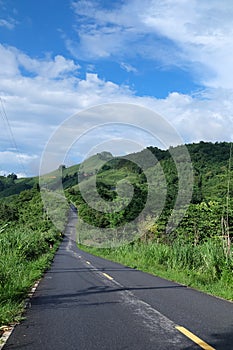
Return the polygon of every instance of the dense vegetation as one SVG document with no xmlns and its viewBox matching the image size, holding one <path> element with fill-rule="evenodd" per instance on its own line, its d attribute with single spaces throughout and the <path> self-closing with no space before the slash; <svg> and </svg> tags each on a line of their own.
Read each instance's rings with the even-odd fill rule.
<svg viewBox="0 0 233 350">
<path fill-rule="evenodd" d="M 38 179 L 36 178 L 29 178 L 17 179 L 17 175 L 13 173 L 6 176 L 0 176 L 0 198 L 8 197 L 12 195 L 18 194 L 24 190 L 31 189 L 37 182 L 38 184 Z"/>
<path fill-rule="evenodd" d="M 194 184 L 191 202 L 181 223 L 172 234 L 168 235 L 165 229 L 176 199 L 178 190 L 178 178 L 175 164 L 169 152 L 150 147 L 151 151 L 156 155 L 162 170 L 158 168 L 157 164 L 147 169 L 147 175 L 154 172 L 156 184 L 160 184 L 151 202 L 155 213 L 165 197 L 162 214 L 154 221 L 150 222 L 148 217 L 143 218 L 145 238 L 154 238 L 158 241 L 172 242 L 174 238 L 178 237 L 196 244 L 209 237 L 225 235 L 228 229 L 231 235 L 233 222 L 233 187 L 232 170 L 229 171 L 230 143 L 218 143 L 214 144 L 201 142 L 187 146 L 191 157 L 194 175 Z M 137 164 L 139 158 L 143 157 L 143 151 L 139 154 L 133 154 L 124 158 L 112 158 L 100 168 L 95 178 L 92 173 L 79 184 L 68 188 L 66 192 L 68 197 L 79 207 L 79 217 L 84 221 L 101 228 L 114 227 L 133 220 L 141 211 L 147 199 L 148 191 L 147 179 L 144 173 Z M 109 213 L 104 211 L 102 200 L 107 203 L 114 202 L 116 209 L 121 203 L 116 191 L 116 187 L 120 182 L 123 187 L 126 181 L 134 185 L 134 192 L 131 202 L 122 210 Z M 83 191 L 86 198 L 92 198 L 91 206 L 83 197 Z M 95 192 L 95 180 L 96 182 L 97 192 Z M 177 208 L 183 211 L 184 208 Z"/>
<path fill-rule="evenodd" d="M 23 308 L 23 301 L 29 290 L 36 280 L 40 278 L 43 272 L 49 265 L 61 236 L 61 232 L 55 229 L 44 210 L 40 194 L 38 185 L 35 184 L 33 188 L 23 191 L 18 194 L 5 197 L 0 200 L 0 326 L 17 321 L 20 316 L 20 312 Z M 9 177 L 5 179 L 5 183 L 12 192 L 16 184 L 12 183 L 12 187 L 8 186 Z M 66 221 L 66 217 L 60 217 L 63 227 Z"/>
<path fill-rule="evenodd" d="M 176 209 L 173 222 L 180 211 L 185 212 L 183 219 L 173 231 L 169 232 L 166 229 L 167 224 L 173 210 L 178 191 L 178 176 L 176 166 L 169 152 L 152 147 L 148 148 L 157 158 L 162 169 L 160 172 L 157 164 L 152 166 L 144 164 L 143 172 L 138 165 L 142 157 L 146 158 L 146 150 L 125 157 L 108 159 L 104 166 L 100 166 L 95 178 L 91 174 L 84 179 L 79 184 L 67 189 L 67 196 L 79 209 L 79 242 L 85 246 L 104 246 L 102 242 L 111 231 L 106 230 L 102 231 L 102 237 L 98 232 L 98 228 L 117 228 L 135 219 L 143 208 L 148 192 L 146 175 L 153 173 L 156 177 L 156 182 L 161 184 L 159 190 L 154 192 L 153 204 L 155 213 L 159 202 L 163 203 L 163 197 L 165 193 L 165 201 L 160 215 L 147 215 L 140 218 L 140 228 L 143 233 L 139 239 L 133 242 L 114 249 L 101 249 L 85 248 L 92 252 L 106 256 L 114 260 L 171 278 L 209 291 L 233 300 L 232 280 L 233 263 L 231 242 L 233 235 L 233 172 L 231 168 L 230 150 L 231 145 L 225 142 L 216 144 L 201 142 L 200 143 L 187 145 L 192 163 L 194 175 L 194 187 L 190 205 L 185 208 L 181 207 Z M 134 194 L 130 203 L 124 209 L 109 213 L 105 212 L 101 199 L 109 203 L 122 204 L 116 192 L 116 187 L 119 183 L 124 184 L 126 180 L 134 186 Z M 88 203 L 82 195 L 84 187 L 87 198 L 93 197 L 93 203 Z M 98 193 L 97 197 L 93 196 L 95 179 Z M 122 231 L 117 229 L 118 238 Z M 82 222 L 92 225 L 86 227 Z M 106 244 L 111 246 L 110 239 Z M 126 238 L 122 236 L 122 241 Z"/>
</svg>

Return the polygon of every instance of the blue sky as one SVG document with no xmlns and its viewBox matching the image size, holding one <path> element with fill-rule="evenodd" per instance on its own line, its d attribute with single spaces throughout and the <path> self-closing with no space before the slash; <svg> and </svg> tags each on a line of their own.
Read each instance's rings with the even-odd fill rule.
<svg viewBox="0 0 233 350">
<path fill-rule="evenodd" d="M 0 94 L 11 128 L 10 132 L 1 110 L 0 174 L 11 172 L 28 175 L 37 175 L 41 155 L 48 140 L 54 130 L 68 117 L 87 108 L 104 103 L 121 102 L 136 104 L 149 108 L 162 115 L 172 126 L 185 142 L 232 140 L 233 81 L 231 77 L 233 46 L 233 8 L 230 0 L 217 1 L 179 0 L 144 0 L 107 1 L 101 0 L 41 0 L 0 0 Z M 145 137 L 145 147 L 152 140 Z M 18 150 L 12 140 L 11 130 L 14 137 Z M 83 158 L 80 152 L 77 162 Z"/>
</svg>

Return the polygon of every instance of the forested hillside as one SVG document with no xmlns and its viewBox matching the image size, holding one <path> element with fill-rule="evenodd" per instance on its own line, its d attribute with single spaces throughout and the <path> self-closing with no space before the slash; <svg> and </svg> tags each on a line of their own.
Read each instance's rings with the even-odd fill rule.
<svg viewBox="0 0 233 350">
<path fill-rule="evenodd" d="M 232 233 L 233 217 L 232 205 L 233 201 L 233 188 L 232 169 L 229 170 L 230 152 L 230 144 L 226 143 L 201 143 L 186 145 L 190 154 L 193 168 L 194 180 L 193 194 L 190 205 L 183 220 L 174 233 L 169 237 L 165 231 L 166 224 L 169 217 L 174 206 L 178 190 L 178 177 L 176 167 L 169 151 L 160 150 L 157 148 L 149 147 L 149 149 L 156 157 L 163 171 L 158 171 L 156 182 L 166 186 L 166 199 L 162 213 L 156 222 L 148 222 L 148 229 L 145 224 L 145 237 L 160 239 L 173 240 L 175 236 L 182 236 L 182 239 L 197 243 L 205 238 L 219 235 L 226 234 L 226 224 Z M 139 214 L 142 209 L 147 197 L 147 185 L 145 175 L 138 165 L 139 161 L 143 155 L 148 150 L 143 150 L 142 152 L 133 154 L 126 157 L 111 158 L 99 170 L 97 176 L 97 187 L 99 195 L 106 201 L 117 201 L 117 194 L 115 190 L 117 183 L 127 180 L 134 185 L 134 196 L 129 206 L 125 210 L 114 213 L 103 213 L 90 207 L 81 196 L 80 188 L 85 187 L 85 192 L 90 192 L 90 196 L 93 196 L 93 179 L 91 175 L 96 173 L 94 168 L 92 172 L 89 165 L 89 173 L 83 180 L 80 185 L 76 185 L 68 188 L 67 193 L 68 197 L 79 207 L 79 215 L 85 221 L 100 227 L 113 227 L 132 220 Z M 155 197 L 152 204 L 156 207 L 160 197 Z M 157 170 L 156 165 L 148 170 L 156 173 Z M 66 174 L 65 182 L 70 177 Z M 159 192 L 163 191 L 163 187 L 160 187 Z M 162 180 L 165 175 L 166 183 Z"/>
<path fill-rule="evenodd" d="M 148 215 L 139 221 L 142 234 L 139 239 L 129 244 L 124 244 L 118 248 L 96 249 L 87 246 L 101 247 L 107 239 L 106 235 L 113 228 L 121 227 L 138 217 L 146 201 L 148 190 L 145 174 L 137 164 L 142 155 L 147 155 L 147 150 L 124 157 L 112 158 L 99 170 L 96 177 L 98 194 L 93 198 L 94 180 L 93 176 L 87 176 L 81 183 L 66 190 L 67 196 L 79 209 L 79 221 L 78 228 L 79 242 L 86 249 L 93 253 L 175 280 L 233 300 L 233 273 L 232 245 L 233 229 L 233 177 L 231 153 L 231 145 L 225 142 L 216 144 L 202 142 L 186 145 L 190 154 L 194 177 L 193 195 L 189 206 L 184 208 L 177 208 L 174 217 L 174 225 L 175 229 L 168 232 L 166 228 L 172 213 L 178 192 L 179 181 L 176 167 L 169 151 L 160 150 L 154 147 L 149 148 L 159 161 L 162 171 L 158 171 L 158 167 L 148 165 L 147 174 L 156 174 L 156 183 L 160 183 L 159 188 L 155 190 L 152 202 L 155 213 L 164 193 L 166 194 L 162 212 L 157 217 Z M 116 206 L 121 204 L 116 192 L 116 186 L 120 183 L 124 185 L 124 181 L 129 181 L 134 187 L 134 194 L 131 202 L 125 209 L 113 212 L 104 212 L 104 207 L 98 195 L 107 202 L 115 202 Z M 127 230 L 116 230 L 118 239 L 127 240 L 129 236 Z M 94 206 L 86 203 L 81 193 L 83 189 L 87 197 L 93 199 Z M 177 227 L 175 220 L 177 215 L 179 218 L 180 211 L 185 214 Z M 109 246 L 115 237 L 110 237 Z M 180 166 L 185 166 L 180 158 Z M 164 186 L 163 175 L 166 181 Z M 91 225 L 86 227 L 85 223 Z"/>
</svg>

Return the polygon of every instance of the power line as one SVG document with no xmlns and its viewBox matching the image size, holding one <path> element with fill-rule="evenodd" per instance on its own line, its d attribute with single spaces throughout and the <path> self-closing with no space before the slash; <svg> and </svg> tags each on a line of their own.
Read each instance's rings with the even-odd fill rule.
<svg viewBox="0 0 233 350">
<path fill-rule="evenodd" d="M 18 162 L 24 174 L 25 173 L 26 175 L 26 171 L 23 163 L 21 153 L 20 155 L 19 149 L 16 142 L 11 126 L 4 106 L 3 100 L 0 96 L 0 100 L 1 106 L 0 113 L 4 123 L 5 123 L 7 129 L 9 133 L 10 139 L 13 147 L 16 151 L 16 154 Z"/>
</svg>

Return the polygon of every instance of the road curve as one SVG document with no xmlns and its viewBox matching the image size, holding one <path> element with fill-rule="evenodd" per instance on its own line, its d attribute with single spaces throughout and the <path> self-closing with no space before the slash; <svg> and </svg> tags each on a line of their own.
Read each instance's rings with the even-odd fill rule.
<svg viewBox="0 0 233 350">
<path fill-rule="evenodd" d="M 184 350 L 207 349 L 229 350 L 233 348 L 233 303 L 216 298 L 161 278 L 156 277 L 98 257 L 93 256 L 78 249 L 75 242 L 75 227 L 77 216 L 76 212 L 71 212 L 65 237 L 54 259 L 52 266 L 41 281 L 25 313 L 26 319 L 16 326 L 2 350 L 67 350 L 100 350 L 104 349 L 119 350 L 123 349 L 144 350 L 163 350 L 180 349 Z"/>
</svg>

